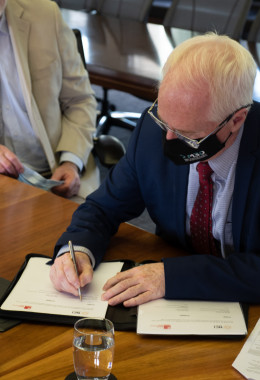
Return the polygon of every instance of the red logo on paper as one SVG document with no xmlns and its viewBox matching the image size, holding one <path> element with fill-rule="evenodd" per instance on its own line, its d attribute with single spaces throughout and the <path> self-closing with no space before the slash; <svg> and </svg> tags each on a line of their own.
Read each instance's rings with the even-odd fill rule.
<svg viewBox="0 0 260 380">
<path fill-rule="evenodd" d="M 31 306 L 24 306 L 24 309 L 29 310 L 27 309 L 31 309 Z"/>
<path fill-rule="evenodd" d="M 167 330 L 167 329 L 171 329 L 173 327 L 169 324 L 159 324 L 157 325 L 151 325 L 151 327 L 154 327 Z"/>
</svg>

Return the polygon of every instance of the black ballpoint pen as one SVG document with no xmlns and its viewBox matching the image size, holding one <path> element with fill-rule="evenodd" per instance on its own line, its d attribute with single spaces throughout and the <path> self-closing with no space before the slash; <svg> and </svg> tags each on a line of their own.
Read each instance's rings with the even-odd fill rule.
<svg viewBox="0 0 260 380">
<path fill-rule="evenodd" d="M 79 274 L 78 272 L 76 260 L 74 249 L 71 241 L 68 242 L 71 258 L 73 262 L 76 274 L 79 279 Z M 79 296 L 81 302 L 82 300 L 82 298 L 80 286 L 78 289 L 78 292 Z"/>
</svg>

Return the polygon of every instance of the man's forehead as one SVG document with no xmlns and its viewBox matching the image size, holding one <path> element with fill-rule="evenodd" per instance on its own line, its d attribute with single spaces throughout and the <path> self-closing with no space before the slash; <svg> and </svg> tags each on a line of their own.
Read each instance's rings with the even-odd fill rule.
<svg viewBox="0 0 260 380">
<path fill-rule="evenodd" d="M 210 106 L 210 98 L 209 93 L 206 88 L 196 89 L 192 90 L 188 88 L 175 87 L 170 85 L 167 85 L 160 88 L 158 95 L 158 107 L 161 112 L 170 112 L 174 110 L 174 112 L 183 113 L 190 113 L 195 114 L 204 110 L 204 113 L 206 113 Z"/>
<path fill-rule="evenodd" d="M 210 103 L 208 91 L 196 91 L 198 90 L 191 91 L 183 90 L 180 88 L 171 87 L 168 83 L 160 88 L 158 96 L 158 114 L 161 119 L 171 127 L 184 132 L 186 130 L 189 132 L 196 131 L 202 127 L 206 129 L 214 127 L 211 122 L 209 125 L 208 118 Z"/>
</svg>

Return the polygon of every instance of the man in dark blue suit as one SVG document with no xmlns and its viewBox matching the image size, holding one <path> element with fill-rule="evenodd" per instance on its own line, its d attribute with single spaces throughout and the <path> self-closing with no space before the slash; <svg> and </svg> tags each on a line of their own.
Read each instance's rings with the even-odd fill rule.
<svg viewBox="0 0 260 380">
<path fill-rule="evenodd" d="M 105 182 L 74 213 L 71 224 L 57 243 L 50 275 L 55 287 L 59 290 L 78 295 L 77 288 L 91 281 L 94 267 L 100 263 L 112 235 L 116 233 L 119 224 L 138 216 L 146 207 L 157 228 L 157 234 L 190 252 L 188 256 L 162 259 L 160 263 L 149 264 L 118 274 L 105 284 L 103 298 L 113 305 L 124 301 L 124 306 L 134 306 L 156 298 L 236 301 L 256 303 L 260 300 L 260 105 L 252 102 L 253 85 L 256 73 L 256 65 L 250 53 L 239 44 L 227 37 L 209 34 L 190 39 L 178 46 L 169 57 L 164 68 L 157 100 L 152 107 L 144 112 L 132 137 L 125 157 L 110 172 Z M 206 202 L 211 206 L 208 237 L 211 243 L 204 249 L 195 244 L 193 222 L 197 195 L 201 191 L 198 172 L 201 162 L 210 169 L 209 187 L 214 198 Z M 68 240 L 73 240 L 80 269 L 80 282 L 76 277 L 68 252 Z M 199 234 L 203 231 L 199 221 Z"/>
</svg>

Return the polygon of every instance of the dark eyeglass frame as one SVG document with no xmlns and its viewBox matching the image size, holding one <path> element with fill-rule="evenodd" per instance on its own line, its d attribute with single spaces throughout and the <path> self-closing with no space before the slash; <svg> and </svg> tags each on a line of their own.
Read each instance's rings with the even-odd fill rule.
<svg viewBox="0 0 260 380">
<path fill-rule="evenodd" d="M 197 139 L 191 139 L 183 135 L 177 130 L 169 127 L 167 123 L 164 122 L 154 115 L 152 111 L 156 107 L 158 107 L 158 104 L 156 104 L 158 101 L 158 97 L 151 106 L 148 111 L 148 113 L 159 127 L 166 132 L 169 131 L 173 133 L 181 140 L 185 142 L 185 143 L 193 148 L 198 149 L 202 142 L 203 142 L 212 135 L 216 133 L 228 123 L 237 112 L 244 108 L 250 108 L 252 105 L 252 103 L 243 106 L 239 108 L 232 113 L 219 124 L 210 134 L 205 137 L 201 139 L 195 140 Z"/>
</svg>

